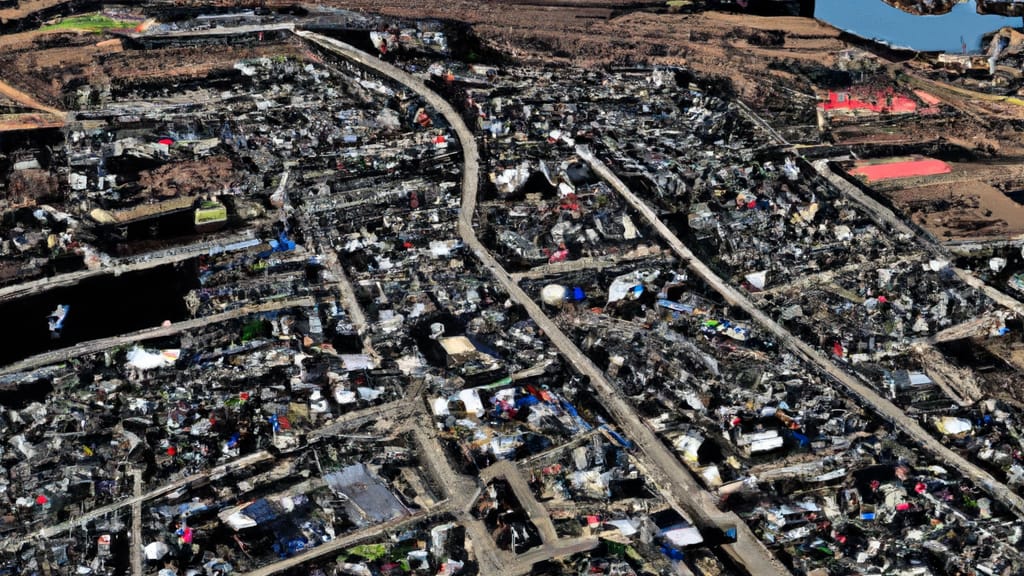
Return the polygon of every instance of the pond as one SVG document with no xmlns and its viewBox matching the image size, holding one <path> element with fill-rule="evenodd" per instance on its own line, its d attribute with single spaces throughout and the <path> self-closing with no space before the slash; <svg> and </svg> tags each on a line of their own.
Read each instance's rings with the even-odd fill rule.
<svg viewBox="0 0 1024 576">
<path fill-rule="evenodd" d="M 982 52 L 981 39 L 983 34 L 994 31 L 1005 26 L 1022 27 L 1022 19 L 991 15 L 979 15 L 973 0 L 956 5 L 950 13 L 939 16 L 921 16 L 909 14 L 878 0 L 815 0 L 815 17 L 838 28 L 868 39 L 875 39 L 897 47 L 903 47 L 923 51 L 943 51 L 959 53 L 965 43 L 968 52 Z"/>
<path fill-rule="evenodd" d="M 194 260 L 173 265 L 164 265 L 151 269 L 118 275 L 106 275 L 88 278 L 74 286 L 58 288 L 0 304 L 0 315 L 5 321 L 6 331 L 4 346 L 0 347 L 0 365 L 5 365 L 29 356 L 91 340 L 159 326 L 165 320 L 178 321 L 189 317 L 183 298 L 189 289 L 197 285 Z M 51 338 L 47 318 L 58 305 L 70 306 L 59 338 Z"/>
</svg>

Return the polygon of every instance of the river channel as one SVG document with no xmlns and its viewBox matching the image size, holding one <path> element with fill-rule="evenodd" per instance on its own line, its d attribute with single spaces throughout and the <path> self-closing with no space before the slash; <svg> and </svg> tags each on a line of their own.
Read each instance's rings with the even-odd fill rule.
<svg viewBox="0 0 1024 576">
<path fill-rule="evenodd" d="M 1005 26 L 1022 27 L 1022 18 L 978 14 L 973 0 L 957 5 L 948 14 L 937 16 L 922 16 L 909 14 L 878 0 L 815 0 L 815 17 L 838 28 L 868 39 L 874 39 L 898 47 L 908 48 L 921 51 L 942 51 L 960 53 L 965 44 L 968 52 L 982 52 L 981 36 Z"/>
</svg>

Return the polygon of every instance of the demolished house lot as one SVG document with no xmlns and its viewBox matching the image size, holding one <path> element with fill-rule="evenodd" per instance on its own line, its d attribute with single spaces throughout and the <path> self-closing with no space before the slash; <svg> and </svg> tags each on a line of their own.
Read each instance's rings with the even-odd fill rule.
<svg viewBox="0 0 1024 576">
<path fill-rule="evenodd" d="M 123 24 L 97 47 L 60 30 L 40 40 L 94 74 L 87 82 L 30 86 L 69 108 L 63 127 L 0 139 L 3 188 L 0 307 L 24 332 L 0 354 L 0 427 L 4 428 L 0 570 L 13 574 L 275 574 L 315 575 L 438 574 L 1012 574 L 1024 570 L 1020 551 L 1024 446 L 1019 435 L 1022 309 L 1012 297 L 1024 258 L 1013 243 L 978 247 L 971 230 L 997 237 L 1010 226 L 997 211 L 1017 182 L 989 158 L 950 147 L 831 150 L 826 141 L 857 140 L 900 111 L 866 109 L 851 121 L 829 107 L 807 157 L 726 88 L 680 67 L 589 69 L 531 66 L 459 54 L 466 31 L 435 21 L 401 21 L 337 10 L 157 13 L 107 8 L 102 16 Z M 896 86 L 879 88 L 889 108 L 909 98 L 931 130 L 962 112 Z M 953 198 L 946 188 L 965 182 L 1000 196 Z M 952 222 L 946 213 L 963 204 L 976 220 Z M 198 63 L 186 71 L 174 61 L 186 54 Z M 815 130 L 803 125 L 782 130 L 791 137 Z M 793 116 L 808 123 L 806 101 Z"/>
<path fill-rule="evenodd" d="M 858 406 L 817 370 L 789 354 L 773 334 L 762 334 L 744 311 L 727 303 L 659 246 L 639 262 L 614 265 L 587 260 L 574 267 L 538 265 L 517 275 L 527 290 L 615 383 L 709 489 L 718 489 L 725 506 L 736 506 L 795 569 L 809 572 L 839 559 L 852 568 L 914 572 L 923 566 L 954 566 L 962 543 L 921 546 L 944 517 L 987 523 L 993 499 L 981 497 L 935 459 L 901 447 L 908 440 L 877 414 Z M 1015 447 L 992 443 L 1014 423 L 1010 406 L 993 401 L 974 405 L 985 395 L 960 384 L 941 389 L 914 364 L 911 354 L 936 354 L 941 362 L 927 364 L 940 380 L 952 361 L 934 347 L 936 335 L 986 315 L 991 336 L 1006 334 L 1015 317 L 954 275 L 950 260 L 937 260 L 911 236 L 885 234 L 861 206 L 847 199 L 808 164 L 769 149 L 755 132 L 743 141 L 736 130 L 709 133 L 708 127 L 725 126 L 737 111 L 720 102 L 717 115 L 703 106 L 715 98 L 693 89 L 683 103 L 693 107 L 666 114 L 675 121 L 669 137 L 652 123 L 619 118 L 608 127 L 592 122 L 587 142 L 605 151 L 609 165 L 658 208 L 670 228 L 688 241 L 694 252 L 796 334 L 907 407 L 937 438 L 957 437 L 956 449 L 1006 480 Z M 658 109 L 657 86 L 665 77 L 655 72 L 631 83 L 647 97 L 642 110 Z M 980 562 L 996 572 L 1020 560 L 1011 545 Z M 936 390 L 923 409 L 906 402 L 906 391 L 927 381 Z M 586 214 L 562 207 L 563 228 L 590 224 Z M 881 544 L 910 524 L 920 526 L 894 548 Z M 788 494 L 805 490 L 812 494 L 803 509 Z M 667 89 L 663 107 L 672 111 L 679 92 Z M 963 486 L 965 497 L 956 491 L 929 496 L 939 486 Z M 641 223 L 639 243 L 660 244 Z M 842 549 L 852 536 L 860 539 L 864 549 Z M 697 118 L 689 132 L 679 129 L 681 118 Z M 1004 508 L 994 527 L 1015 516 Z M 628 93 L 630 82 L 620 80 L 616 94 Z M 904 484 L 919 474 L 909 498 Z M 929 510 L 915 521 L 907 512 Z M 970 433 L 973 420 L 979 422 L 976 440 Z M 788 531 L 786 515 L 799 519 Z M 693 146 L 702 136 L 708 151 Z M 690 146 L 671 145 L 689 138 Z M 566 145 L 548 138 L 551 147 Z"/>
<path fill-rule="evenodd" d="M 455 227 L 460 199 L 457 144 L 443 117 L 410 93 L 327 55 L 310 52 L 300 59 L 288 55 L 238 61 L 228 83 L 185 87 L 190 103 L 151 107 L 145 90 L 109 96 L 108 107 L 79 114 L 66 143 L 69 213 L 48 206 L 35 212 L 16 238 L 31 254 L 57 221 L 68 225 L 57 246 L 82 262 L 77 272 L 91 278 L 113 268 L 171 273 L 178 278 L 166 317 L 128 319 L 137 335 L 121 338 L 119 321 L 90 332 L 74 328 L 86 319 L 76 301 L 51 320 L 46 340 L 26 346 L 26 357 L 6 369 L 8 457 L 5 497 L 11 509 L 5 542 L 7 567 L 22 574 L 44 567 L 56 573 L 147 573 L 242 573 L 302 555 L 341 554 L 332 567 L 359 574 L 377 569 L 474 573 L 473 546 L 421 545 L 424 533 L 443 538 L 455 525 L 444 516 L 474 507 L 473 492 L 438 470 L 452 465 L 472 476 L 500 462 L 556 453 L 564 444 L 594 446 L 593 466 L 576 457 L 578 473 L 613 479 L 623 518 L 645 523 L 657 511 L 661 528 L 689 546 L 701 545 L 701 534 L 662 501 L 624 454 L 629 446 L 588 390 L 523 311 L 517 308 L 465 249 Z M 584 536 L 578 527 L 554 535 L 533 562 L 606 546 L 593 533 L 619 530 L 590 520 Z M 481 511 L 476 550 L 522 551 L 507 535 L 490 535 L 494 520 Z M 625 570 L 642 559 L 625 536 L 614 536 L 614 565 Z M 644 542 L 655 561 L 664 536 L 658 532 Z M 392 528 L 406 530 L 394 540 L 373 541 Z M 43 285 L 32 297 L 61 298 Z M 716 565 L 715 557 L 701 551 L 702 563 Z M 600 552 L 593 562 L 608 567 Z"/>
</svg>

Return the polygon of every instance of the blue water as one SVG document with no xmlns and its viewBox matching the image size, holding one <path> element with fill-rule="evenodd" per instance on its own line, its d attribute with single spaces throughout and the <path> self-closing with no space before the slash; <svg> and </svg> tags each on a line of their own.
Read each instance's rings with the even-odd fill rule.
<svg viewBox="0 0 1024 576">
<path fill-rule="evenodd" d="M 1017 17 L 1011 18 L 994 15 L 978 15 L 973 0 L 955 6 L 950 13 L 939 16 L 920 16 L 909 14 L 886 4 L 880 0 L 816 0 L 815 17 L 843 30 L 851 32 L 863 37 L 883 41 L 895 47 L 904 47 L 924 51 L 945 51 L 959 53 L 961 49 L 961 36 L 969 52 L 981 52 L 981 36 L 1005 26 L 1021 28 L 1023 19 Z"/>
</svg>

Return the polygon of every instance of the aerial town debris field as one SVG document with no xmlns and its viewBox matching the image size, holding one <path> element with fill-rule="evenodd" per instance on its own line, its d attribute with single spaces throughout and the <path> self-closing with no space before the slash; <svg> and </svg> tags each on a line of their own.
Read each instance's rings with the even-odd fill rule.
<svg viewBox="0 0 1024 576">
<path fill-rule="evenodd" d="M 971 54 L 915 53 L 869 42 L 807 17 L 807 2 L 424 1 L 279 2 L 0 0 L 0 305 L 5 327 L 0 354 L 0 575 L 244 575 L 892 575 L 1024 575 L 1024 169 L 1024 32 L 994 29 Z M 950 5 L 892 1 L 907 11 L 949 10 Z M 978 8 L 1013 15 L 1021 3 L 992 1 Z"/>
</svg>

